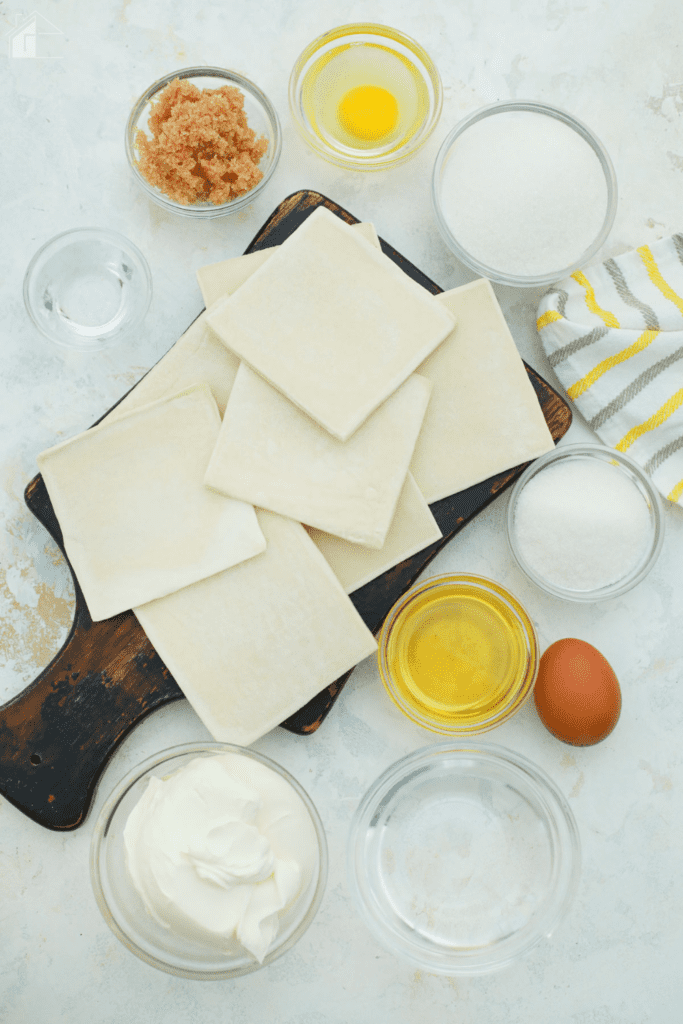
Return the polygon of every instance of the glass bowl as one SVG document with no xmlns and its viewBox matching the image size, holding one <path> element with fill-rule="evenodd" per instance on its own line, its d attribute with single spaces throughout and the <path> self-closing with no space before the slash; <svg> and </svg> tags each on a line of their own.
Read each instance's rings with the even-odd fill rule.
<svg viewBox="0 0 683 1024">
<path fill-rule="evenodd" d="M 183 744 L 163 751 L 145 760 L 135 768 L 115 787 L 98 816 L 91 843 L 90 864 L 92 886 L 101 913 L 114 934 L 131 952 L 150 965 L 175 976 L 204 980 L 225 979 L 252 972 L 273 962 L 296 943 L 312 922 L 321 902 L 327 877 L 327 844 L 320 817 L 310 798 L 298 782 L 282 767 L 267 757 L 250 749 L 222 743 L 205 742 Z M 125 861 L 123 833 L 128 817 L 154 775 L 165 778 L 197 757 L 208 757 L 225 753 L 234 753 L 257 762 L 273 771 L 295 791 L 308 813 L 318 842 L 318 864 L 309 881 L 292 906 L 281 912 L 279 930 L 261 965 L 244 949 L 231 955 L 174 933 L 156 922 L 147 911 L 129 876 Z"/>
<path fill-rule="evenodd" d="M 653 566 L 660 552 L 664 534 L 661 500 L 657 491 L 648 476 L 630 457 L 607 446 L 587 443 L 561 446 L 532 463 L 518 479 L 509 496 L 506 524 L 508 541 L 511 551 L 519 566 L 532 581 L 547 593 L 566 600 L 581 602 L 593 602 L 618 596 L 632 588 L 644 578 Z M 557 566 L 562 572 L 562 563 L 557 562 L 551 571 L 547 566 L 541 566 L 540 557 L 520 535 L 520 504 L 531 482 L 560 465 L 609 466 L 619 472 L 619 481 L 627 482 L 634 487 L 633 495 L 642 497 L 647 535 L 641 550 L 623 564 L 615 578 L 605 584 L 581 589 L 563 585 L 557 573 Z M 597 533 L 597 523 L 589 519 L 576 524 L 576 543 L 582 541 L 587 567 L 595 563 L 592 555 L 618 526 L 611 528 L 606 524 L 601 533 Z M 580 555 L 574 547 L 566 548 L 565 565 L 577 566 Z M 594 488 L 583 493 L 581 499 L 589 512 L 591 499 L 598 493 Z M 624 497 L 632 497 L 627 490 Z M 528 515 L 522 507 L 521 515 Z M 557 515 L 551 520 L 557 523 Z M 622 501 L 619 508 L 626 507 Z"/>
<path fill-rule="evenodd" d="M 610 232 L 617 210 L 617 182 L 612 162 L 601 142 L 585 124 L 566 111 L 544 103 L 532 101 L 497 102 L 479 109 L 459 122 L 446 137 L 437 156 L 432 177 L 432 200 L 437 224 L 447 246 L 461 262 L 480 275 L 500 284 L 522 287 L 542 287 L 568 276 L 595 256 Z M 534 153 L 540 154 L 544 143 L 565 176 L 561 181 L 558 172 L 545 178 L 529 161 L 532 140 Z M 524 267 L 522 253 L 509 251 L 500 257 L 501 239 L 508 247 L 522 243 L 532 255 L 523 258 L 532 262 Z M 561 183 L 564 201 L 571 205 L 572 215 L 560 212 L 554 189 Z M 544 255 L 544 240 L 555 230 L 557 253 Z M 576 149 L 573 131 L 588 145 Z M 526 119 L 528 113 L 547 118 L 546 122 Z M 568 243 L 566 235 L 576 224 L 576 234 Z M 525 152 L 519 147 L 522 137 L 529 143 Z M 572 166 L 579 172 L 578 181 L 570 174 Z M 549 137 L 542 144 L 540 130 Z M 523 118 L 513 131 L 514 119 Z M 545 265 L 556 259 L 559 265 Z M 571 133 L 558 128 L 565 125 Z"/>
<path fill-rule="evenodd" d="M 464 747 L 446 741 L 417 751 L 389 766 L 364 795 L 353 818 L 348 845 L 349 886 L 357 908 L 366 925 L 383 946 L 421 970 L 448 975 L 479 974 L 502 968 L 520 959 L 554 931 L 569 910 L 580 875 L 580 841 L 575 819 L 563 794 L 543 770 L 523 756 L 496 745 L 473 743 Z"/>
<path fill-rule="evenodd" d="M 84 350 L 98 349 L 131 333 L 141 324 L 148 310 L 152 295 L 152 280 L 147 262 L 138 248 L 126 237 L 112 230 L 100 228 L 80 228 L 67 231 L 54 237 L 39 249 L 30 262 L 24 278 L 23 292 L 26 308 L 34 324 L 46 337 L 62 346 Z"/>
<path fill-rule="evenodd" d="M 125 135 L 126 154 L 133 174 L 146 195 L 165 210 L 185 216 L 209 219 L 237 212 L 250 204 L 262 193 L 275 171 L 281 152 L 281 129 L 277 112 L 265 94 L 249 79 L 230 70 L 208 66 L 188 68 L 171 72 L 151 85 L 135 104 L 128 119 Z M 249 127 L 268 140 L 268 148 L 258 164 L 264 176 L 251 190 L 225 203 L 196 202 L 191 204 L 177 202 L 149 183 L 137 167 L 138 155 L 135 140 L 138 129 L 145 131 L 151 110 L 151 104 L 165 87 L 176 78 L 189 79 L 200 89 L 214 89 L 227 85 L 238 88 L 244 96 L 244 108 Z"/>
<path fill-rule="evenodd" d="M 290 108 L 295 125 L 304 139 L 318 155 L 339 166 L 363 171 L 382 170 L 401 163 L 413 156 L 431 134 L 440 117 L 442 105 L 442 87 L 438 70 L 422 47 L 407 35 L 385 25 L 370 23 L 358 23 L 341 26 L 317 38 L 301 53 L 292 70 L 289 85 Z M 389 91 L 398 104 L 398 119 L 393 128 L 378 137 L 371 131 L 369 136 L 346 131 L 338 117 L 339 104 L 350 90 L 369 86 Z"/>
<path fill-rule="evenodd" d="M 391 609 L 380 631 L 378 652 L 379 668 L 384 686 L 394 703 L 408 718 L 431 731 L 452 736 L 467 736 L 487 731 L 501 724 L 516 713 L 531 693 L 538 673 L 539 647 L 533 623 L 518 600 L 499 584 L 483 577 L 469 574 L 448 574 L 432 578 L 408 591 Z"/>
</svg>

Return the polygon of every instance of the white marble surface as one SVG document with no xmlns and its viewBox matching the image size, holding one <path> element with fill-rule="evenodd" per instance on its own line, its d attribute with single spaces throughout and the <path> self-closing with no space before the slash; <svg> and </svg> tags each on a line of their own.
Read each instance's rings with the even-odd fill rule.
<svg viewBox="0 0 683 1024">
<path fill-rule="evenodd" d="M 1 53 L 3 161 L 0 381 L 0 702 L 20 692 L 57 652 L 71 622 L 73 589 L 56 548 L 23 506 L 22 489 L 35 472 L 35 453 L 94 421 L 168 348 L 202 306 L 193 271 L 204 263 L 241 253 L 279 200 L 301 187 L 318 189 L 377 227 L 379 233 L 446 289 L 471 279 L 440 241 L 430 208 L 429 175 L 440 142 L 459 117 L 485 103 L 511 97 L 538 98 L 567 108 L 594 127 L 614 159 L 620 188 L 619 212 L 604 254 L 618 253 L 683 228 L 683 60 L 680 0 L 583 0 L 445 0 L 350 2 L 344 11 L 331 0 L 244 0 L 201 6 L 178 1 L 42 0 L 38 11 L 60 30 L 57 59 L 17 59 Z M 320 913 L 300 943 L 267 971 L 233 981 L 204 983 L 172 978 L 141 963 L 118 943 L 98 913 L 88 881 L 88 849 L 93 822 L 106 794 L 127 769 L 160 748 L 207 735 L 185 701 L 153 714 L 127 738 L 106 770 L 88 821 L 72 834 L 49 833 L 0 799 L 0 1020 L 3 1024 L 222 1021 L 238 1024 L 446 1024 L 670 1024 L 681 1019 L 683 735 L 683 513 L 667 508 L 665 548 L 651 576 L 631 593 L 598 607 L 573 606 L 542 596 L 514 568 L 503 539 L 504 496 L 464 530 L 428 571 L 467 570 L 492 576 L 511 588 L 531 610 L 543 646 L 563 636 L 583 637 L 604 652 L 622 682 L 624 701 L 621 721 L 607 741 L 591 749 L 567 748 L 544 731 L 531 705 L 489 738 L 526 754 L 547 770 L 568 798 L 579 824 L 585 861 L 577 900 L 558 934 L 519 965 L 495 975 L 455 980 L 419 973 L 378 947 L 350 906 L 345 874 L 345 840 L 351 814 L 369 783 L 394 759 L 435 739 L 401 718 L 385 698 L 374 662 L 359 666 L 320 732 L 303 739 L 277 729 L 255 745 L 294 772 L 318 804 L 328 833 L 331 858 L 329 882 Z M 202 223 L 165 214 L 146 200 L 127 171 L 122 132 L 131 104 L 152 80 L 172 69 L 204 62 L 243 71 L 264 89 L 280 111 L 285 135 L 281 163 L 264 196 L 236 218 Z M 364 19 L 390 23 L 419 39 L 438 64 L 446 90 L 442 120 L 425 149 L 410 164 L 370 177 L 336 169 L 310 154 L 293 130 L 286 103 L 290 65 L 311 38 L 341 22 Z M 35 331 L 22 306 L 23 271 L 36 248 L 56 232 L 93 223 L 121 230 L 139 245 L 151 263 L 155 296 L 140 336 L 101 355 L 63 353 Z M 496 288 L 522 355 L 552 380 L 533 328 L 539 293 Z M 23 13 L 17 5 L 1 4 L 0 33 L 10 30 Z M 591 438 L 589 428 L 575 421 L 567 440 Z"/>
</svg>

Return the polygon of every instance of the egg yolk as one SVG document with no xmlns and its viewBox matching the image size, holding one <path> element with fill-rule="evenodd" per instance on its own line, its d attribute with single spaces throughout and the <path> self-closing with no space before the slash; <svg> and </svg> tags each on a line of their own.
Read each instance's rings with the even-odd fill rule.
<svg viewBox="0 0 683 1024">
<path fill-rule="evenodd" d="M 368 85 L 355 87 L 347 92 L 339 103 L 338 114 L 342 126 L 351 134 L 363 140 L 378 140 L 390 132 L 396 125 L 398 118 L 398 105 L 394 96 L 387 90 L 381 87 Z"/>
</svg>

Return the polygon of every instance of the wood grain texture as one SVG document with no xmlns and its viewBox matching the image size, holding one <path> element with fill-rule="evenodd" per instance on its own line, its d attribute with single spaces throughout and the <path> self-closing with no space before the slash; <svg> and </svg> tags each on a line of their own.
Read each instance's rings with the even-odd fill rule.
<svg viewBox="0 0 683 1024">
<path fill-rule="evenodd" d="M 98 780 L 109 758 L 130 729 L 151 711 L 183 695 L 131 612 L 93 624 L 75 576 L 76 608 L 73 625 L 61 651 L 31 685 L 0 709 L 0 793 L 35 821 L 51 830 L 75 829 L 85 820 Z M 376 632 L 395 601 L 408 589 L 432 558 L 458 531 L 517 478 L 526 466 L 517 467 L 430 506 L 444 535 L 442 540 L 408 559 L 352 594 L 351 600 L 371 630 Z M 300 191 L 282 201 L 245 251 L 251 252 L 282 243 L 314 209 L 323 204 L 348 223 L 357 223 L 357 218 L 317 192 Z M 345 674 L 281 724 L 291 732 L 303 735 L 316 731 L 330 711 L 350 673 Z M 527 369 L 555 442 L 565 434 L 572 422 L 569 404 L 527 365 Z M 26 504 L 64 551 L 62 534 L 40 474 L 26 486 Z M 383 252 L 415 280 L 434 295 L 442 290 L 382 239 Z"/>
</svg>

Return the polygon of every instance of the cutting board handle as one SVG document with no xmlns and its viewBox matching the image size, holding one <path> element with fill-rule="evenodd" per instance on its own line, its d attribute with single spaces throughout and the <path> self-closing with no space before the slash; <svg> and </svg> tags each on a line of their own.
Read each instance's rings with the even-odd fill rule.
<svg viewBox="0 0 683 1024">
<path fill-rule="evenodd" d="M 11 803 L 41 825 L 62 831 L 76 828 L 84 820 L 99 777 L 107 761 L 126 733 L 148 712 L 183 695 L 130 611 L 102 622 L 93 623 L 72 569 L 77 604 L 72 628 L 59 654 L 24 691 L 0 709 L 0 791 Z M 29 483 L 25 495 L 26 503 L 64 552 L 62 535 L 40 474 Z"/>
</svg>

